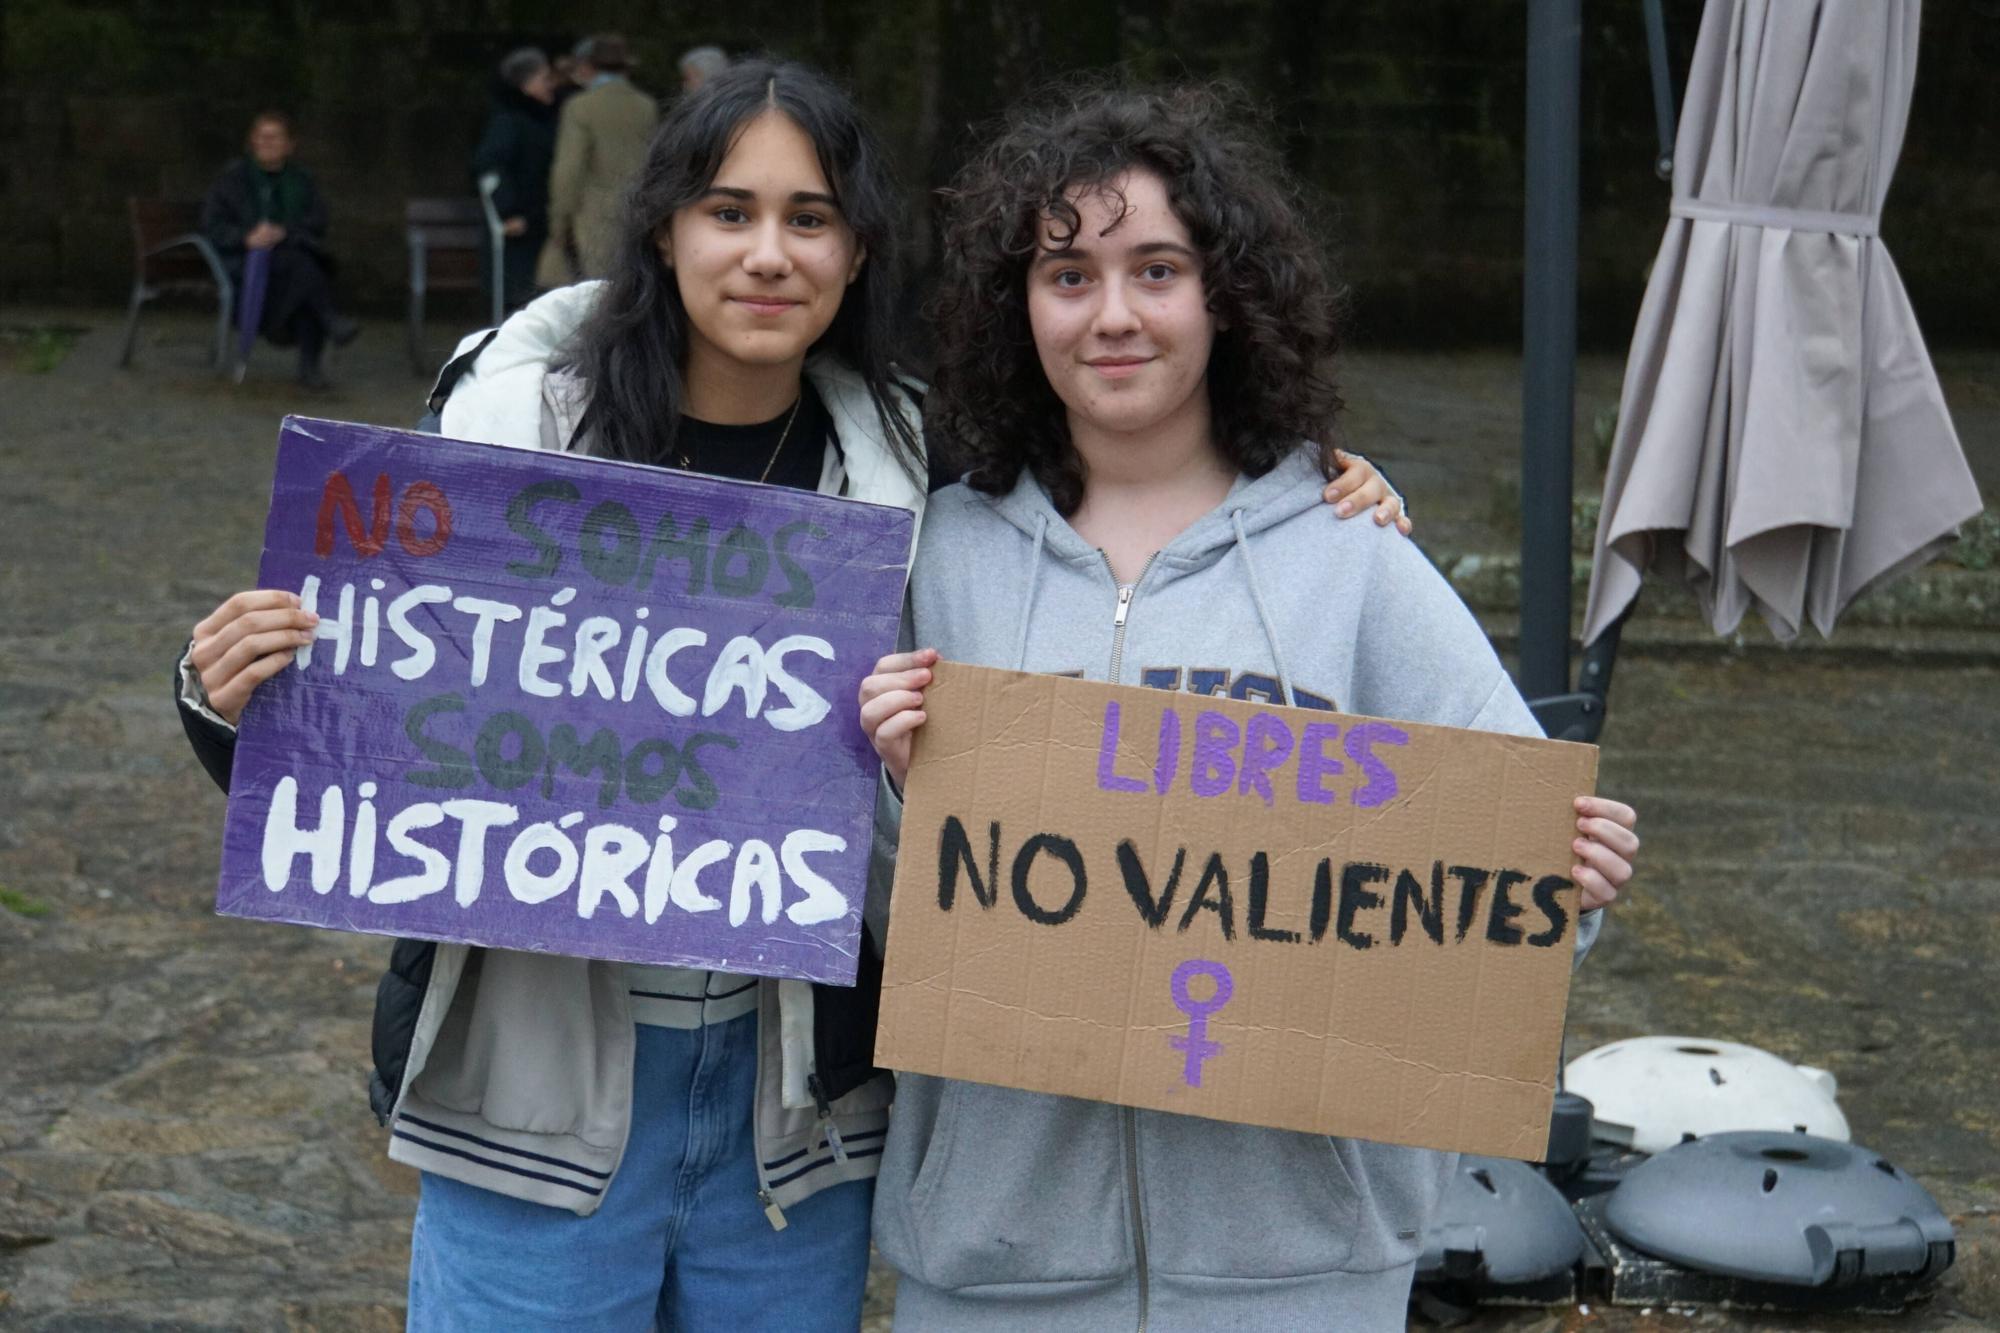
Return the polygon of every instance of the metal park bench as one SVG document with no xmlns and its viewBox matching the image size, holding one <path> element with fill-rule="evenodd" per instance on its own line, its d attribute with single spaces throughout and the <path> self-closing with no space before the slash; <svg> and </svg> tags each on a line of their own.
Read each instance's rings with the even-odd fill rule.
<svg viewBox="0 0 2000 1333">
<path fill-rule="evenodd" d="M 489 203 L 484 198 L 419 198 L 406 201 L 406 235 L 409 251 L 409 354 L 414 374 L 423 375 L 434 369 L 424 348 L 425 299 L 431 290 L 481 291 L 484 286 L 482 260 L 491 264 L 496 275 L 495 324 L 503 313 L 497 293 L 500 239 Z"/>
<path fill-rule="evenodd" d="M 234 287 L 216 251 L 199 232 L 199 205 L 151 198 L 128 197 L 127 206 L 134 242 L 135 273 L 119 366 L 130 366 L 135 351 L 139 314 L 144 304 L 170 291 L 216 294 L 217 308 L 213 363 L 218 370 L 229 364 L 230 323 L 235 301 Z"/>
</svg>

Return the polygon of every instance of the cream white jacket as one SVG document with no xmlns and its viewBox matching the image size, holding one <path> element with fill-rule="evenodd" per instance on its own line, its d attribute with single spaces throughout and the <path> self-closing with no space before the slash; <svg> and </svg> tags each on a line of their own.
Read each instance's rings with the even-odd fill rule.
<svg viewBox="0 0 2000 1333">
<path fill-rule="evenodd" d="M 620 964 L 446 944 L 438 947 L 391 1122 L 392 1159 L 506 1194 L 588 1215 L 596 1209 L 618 1168 L 630 1127 L 635 1030 Z M 764 980 L 758 988 L 759 1069 L 754 1117 L 760 1199 L 778 1225 L 782 1208 L 837 1182 L 874 1176 L 886 1128 L 891 1082 L 880 1077 L 833 1103 L 830 1124 L 819 1116 L 807 1083 L 813 1060 L 813 992 L 804 982 Z M 511 447 L 560 450 L 568 445 L 588 398 L 584 385 L 549 364 L 588 312 L 602 284 L 590 283 L 550 291 L 508 320 L 458 383 L 441 414 L 441 432 L 448 437 Z M 840 447 L 829 444 L 819 490 L 922 512 L 926 487 L 897 460 L 862 378 L 836 361 L 818 357 L 806 369 L 831 416 Z M 877 847 L 893 855 L 894 826 L 878 814 Z M 905 400 L 899 407 L 917 427 L 917 405 Z"/>
</svg>

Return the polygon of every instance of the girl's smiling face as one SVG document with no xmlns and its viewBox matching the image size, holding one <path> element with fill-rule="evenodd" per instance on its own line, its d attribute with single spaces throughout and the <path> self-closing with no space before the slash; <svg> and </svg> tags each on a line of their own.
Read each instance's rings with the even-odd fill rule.
<svg viewBox="0 0 2000 1333">
<path fill-rule="evenodd" d="M 828 183 L 811 140 L 792 118 L 770 109 L 744 125 L 703 195 L 673 213 L 656 240 L 661 259 L 672 271 L 689 320 L 690 362 L 720 359 L 764 368 L 799 363 L 833 322 L 849 284 L 859 276 L 865 256 Z"/>
<path fill-rule="evenodd" d="M 1199 257 L 1187 228 L 1171 206 L 1164 182 L 1151 171 L 1133 168 L 1100 187 L 1078 188 L 1068 196 L 1080 219 L 1074 236 L 1053 216 L 1041 219 L 1040 251 L 1028 269 L 1028 313 L 1039 360 L 1049 383 L 1066 408 L 1072 439 L 1083 429 L 1101 436 L 1138 437 L 1207 413 L 1206 372 L 1217 326 L 1206 300 Z"/>
</svg>

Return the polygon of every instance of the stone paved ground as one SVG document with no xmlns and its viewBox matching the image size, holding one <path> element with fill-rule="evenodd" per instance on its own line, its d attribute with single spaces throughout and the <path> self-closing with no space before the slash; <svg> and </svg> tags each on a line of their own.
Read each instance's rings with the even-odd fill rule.
<svg viewBox="0 0 2000 1333">
<path fill-rule="evenodd" d="M 11 312 L 0 324 L 69 319 L 91 330 L 53 373 L 29 374 L 0 347 L 0 1327 L 32 1329 L 391 1329 L 399 1326 L 413 1177 L 388 1161 L 363 1096 L 367 1020 L 382 941 L 219 919 L 209 910 L 223 801 L 193 767 L 167 700 L 167 666 L 191 623 L 253 571 L 276 423 L 284 410 L 406 424 L 418 398 L 391 329 L 378 326 L 334 367 L 345 390 L 301 401 L 267 350 L 242 388 L 220 386 L 199 371 L 199 320 L 156 320 L 134 372 L 112 368 L 114 315 Z M 1837 1072 L 1855 1134 L 1923 1179 L 1958 1223 L 1962 1259 L 1937 1299 L 1892 1326 L 1930 1331 L 2000 1324 L 2000 896 L 2000 655 L 1977 651 L 1892 665 L 1829 654 L 1706 653 L 1629 657 L 1621 666 L 1603 761 L 1604 787 L 1643 808 L 1646 872 L 1579 981 L 1572 1009 L 1572 1053 L 1624 1035 L 1668 1031 L 1747 1041 Z M 1515 365 L 1506 356 L 1366 357 L 1354 368 L 1355 443 L 1391 461 L 1421 508 L 1427 540 L 1462 551 L 1493 540 L 1487 494 L 1512 466 Z M 1597 1310 L 1483 1316 L 1479 1326 L 1514 1330 L 1882 1327 L 1883 1321 L 1781 1320 Z M 1989 488 L 2000 428 L 2000 357 L 1948 359 L 1952 398 Z M 1585 362 L 1583 414 L 1616 392 L 1615 364 Z"/>
</svg>

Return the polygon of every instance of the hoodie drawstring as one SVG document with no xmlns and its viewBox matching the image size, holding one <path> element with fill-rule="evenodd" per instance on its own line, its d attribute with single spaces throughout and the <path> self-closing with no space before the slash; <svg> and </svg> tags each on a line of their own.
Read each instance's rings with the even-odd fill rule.
<svg viewBox="0 0 2000 1333">
<path fill-rule="evenodd" d="M 1014 670 L 1025 670 L 1025 666 L 1032 610 L 1039 580 L 1040 560 L 1048 528 L 1047 515 L 1037 515 L 1037 523 L 1030 563 L 1029 579 L 1021 609 L 1014 662 Z"/>
<path fill-rule="evenodd" d="M 1293 691 L 1292 678 L 1285 665 L 1277 633 L 1261 590 L 1242 517 L 1243 510 L 1235 509 L 1230 512 L 1237 545 L 1242 557 L 1254 605 L 1265 632 L 1287 705 L 1298 706 Z"/>
</svg>

